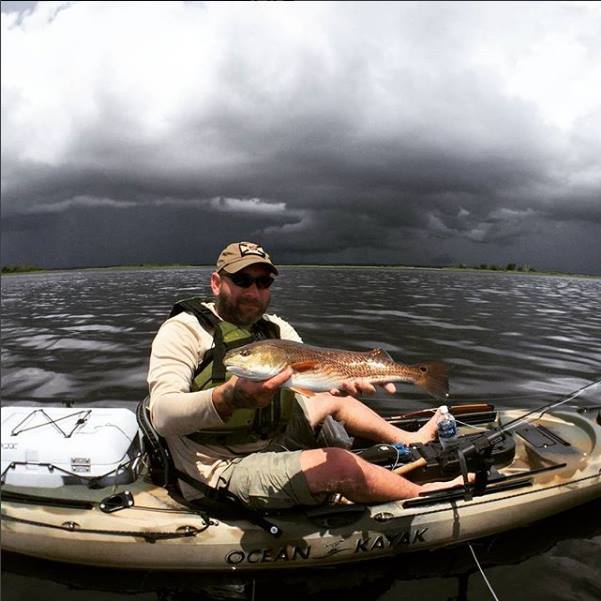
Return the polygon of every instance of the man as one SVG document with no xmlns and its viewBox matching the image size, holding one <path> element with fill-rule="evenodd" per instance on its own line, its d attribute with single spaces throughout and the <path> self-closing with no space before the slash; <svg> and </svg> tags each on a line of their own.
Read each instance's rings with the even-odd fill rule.
<svg viewBox="0 0 601 601">
<path fill-rule="evenodd" d="M 213 488 L 224 488 L 251 508 L 280 508 L 321 503 L 333 492 L 357 502 L 378 502 L 413 497 L 422 492 L 452 486 L 460 481 L 418 485 L 381 467 L 367 462 L 351 452 L 338 447 L 318 448 L 316 433 L 328 415 L 343 423 L 350 434 L 378 442 L 399 443 L 426 442 L 434 438 L 436 431 L 436 415 L 416 433 L 409 433 L 396 428 L 351 395 L 374 393 L 375 387 L 363 379 L 345 381 L 340 389 L 305 398 L 280 389 L 293 372 L 288 368 L 269 380 L 258 382 L 232 376 L 227 380 L 221 360 L 227 349 L 255 339 L 274 337 L 302 341 L 291 325 L 274 315 L 265 315 L 270 299 L 270 286 L 278 272 L 267 253 L 257 243 L 241 242 L 228 245 L 220 255 L 210 281 L 215 302 L 202 302 L 192 299 L 175 306 L 171 317 L 161 327 L 153 343 L 148 376 L 151 419 L 158 433 L 166 438 L 176 469 Z M 182 492 L 189 501 L 203 495 L 193 487 L 180 481 Z M 394 393 L 394 384 L 383 386 L 390 393 Z"/>
</svg>

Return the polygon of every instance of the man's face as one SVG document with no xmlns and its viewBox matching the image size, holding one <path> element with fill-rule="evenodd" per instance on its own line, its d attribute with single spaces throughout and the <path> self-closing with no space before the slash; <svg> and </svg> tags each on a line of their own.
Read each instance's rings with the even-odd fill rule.
<svg viewBox="0 0 601 601">
<path fill-rule="evenodd" d="M 236 285 L 227 274 L 214 272 L 211 277 L 211 287 L 216 299 L 216 309 L 222 319 L 240 326 L 249 326 L 256 322 L 266 312 L 270 299 L 270 290 L 266 288 L 261 289 L 254 283 L 245 288 Z M 270 270 L 262 265 L 250 265 L 237 273 L 246 274 L 254 278 L 262 276 L 271 276 Z"/>
</svg>

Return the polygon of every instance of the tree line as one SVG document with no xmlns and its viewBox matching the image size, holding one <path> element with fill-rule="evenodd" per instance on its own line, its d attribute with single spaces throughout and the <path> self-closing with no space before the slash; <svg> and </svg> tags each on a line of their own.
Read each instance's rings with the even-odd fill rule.
<svg viewBox="0 0 601 601">
<path fill-rule="evenodd" d="M 515 263 L 511 262 L 506 264 L 505 266 L 501 265 L 482 263 L 478 265 L 468 265 L 461 263 L 458 268 L 467 269 L 476 269 L 498 271 L 506 271 L 529 272 L 533 272 L 538 271 L 529 265 L 519 265 Z"/>
<path fill-rule="evenodd" d="M 21 273 L 35 271 L 40 271 L 43 269 L 34 265 L 7 265 L 2 267 L 1 273 Z"/>
</svg>

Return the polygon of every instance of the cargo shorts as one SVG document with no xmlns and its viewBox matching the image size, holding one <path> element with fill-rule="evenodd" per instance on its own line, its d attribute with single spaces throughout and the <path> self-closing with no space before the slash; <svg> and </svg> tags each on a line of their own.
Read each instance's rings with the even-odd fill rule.
<svg viewBox="0 0 601 601">
<path fill-rule="evenodd" d="M 327 494 L 313 494 L 309 489 L 306 478 L 301 469 L 300 458 L 302 450 L 319 448 L 316 434 L 308 422 L 302 409 L 297 405 L 292 417 L 283 433 L 275 437 L 265 449 L 242 458 L 233 460 L 220 476 L 220 486 L 225 488 L 250 507 L 257 509 L 282 509 L 300 505 L 320 505 L 328 498 Z"/>
</svg>

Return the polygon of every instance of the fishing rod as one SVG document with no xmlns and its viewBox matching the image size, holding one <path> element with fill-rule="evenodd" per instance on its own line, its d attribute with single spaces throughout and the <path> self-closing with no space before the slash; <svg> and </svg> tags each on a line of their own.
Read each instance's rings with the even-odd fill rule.
<svg viewBox="0 0 601 601">
<path fill-rule="evenodd" d="M 500 428 L 487 433 L 483 433 L 473 438 L 467 446 L 454 445 L 452 450 L 458 452 L 459 455 L 468 455 L 476 452 L 481 453 L 492 447 L 505 433 L 523 423 L 527 423 L 534 414 L 538 414 L 539 417 L 551 409 L 558 407 L 572 400 L 587 390 L 601 384 L 601 377 L 595 381 L 590 383 L 563 397 L 558 401 L 552 402 L 535 409 L 511 421 Z"/>
<path fill-rule="evenodd" d="M 537 413 L 540 413 L 539 418 L 548 411 L 564 404 L 574 399 L 587 390 L 601 384 L 601 378 L 598 379 L 588 384 L 567 395 L 557 402 L 553 402 L 533 410 L 522 416 L 511 421 L 503 426 L 499 432 L 504 432 L 519 425 L 522 422 L 527 421 L 530 416 Z"/>
<path fill-rule="evenodd" d="M 539 418 L 548 411 L 554 408 L 562 405 L 574 399 L 587 390 L 601 384 L 601 377 L 597 380 L 589 383 L 575 391 L 569 393 L 563 397 L 558 401 L 554 401 L 530 411 L 525 415 L 519 417 L 505 424 L 500 430 L 496 430 L 495 433 L 504 432 L 516 426 L 520 423 L 528 420 L 530 416 L 539 413 Z M 474 403 L 466 405 L 457 405 L 451 407 L 454 416 L 478 410 L 493 411 L 493 405 L 486 403 Z M 427 413 L 435 413 L 438 408 L 431 408 L 403 414 L 388 418 L 389 421 L 420 417 Z M 467 423 L 457 420 L 457 422 L 463 425 L 474 427 Z"/>
</svg>

